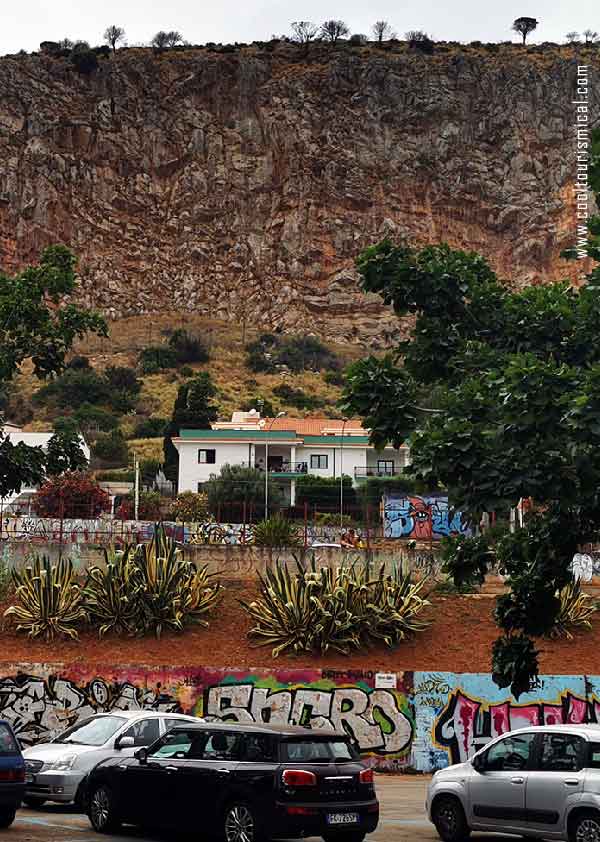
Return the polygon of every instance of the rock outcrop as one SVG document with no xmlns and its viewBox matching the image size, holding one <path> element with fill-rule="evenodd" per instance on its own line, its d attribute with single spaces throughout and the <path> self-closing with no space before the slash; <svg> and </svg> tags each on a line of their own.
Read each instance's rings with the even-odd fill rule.
<svg viewBox="0 0 600 842">
<path fill-rule="evenodd" d="M 378 300 L 359 295 L 353 263 L 359 249 L 385 235 L 421 244 L 442 240 L 484 253 L 499 274 L 514 283 L 569 275 L 571 268 L 558 255 L 575 238 L 573 107 L 577 59 L 566 51 L 532 54 L 515 47 L 494 53 L 454 50 L 427 56 L 406 51 L 315 47 L 307 58 L 292 44 L 271 51 L 252 46 L 230 54 L 198 49 L 156 55 L 144 49 L 121 50 L 88 77 L 79 75 L 66 60 L 37 55 L 0 58 L 0 267 L 8 272 L 36 259 L 42 246 L 56 241 L 70 244 L 79 256 L 83 298 L 113 316 L 181 309 L 273 327 L 316 330 L 331 338 L 385 344 L 398 326 Z M 593 85 L 591 109 L 598 110 Z"/>
</svg>

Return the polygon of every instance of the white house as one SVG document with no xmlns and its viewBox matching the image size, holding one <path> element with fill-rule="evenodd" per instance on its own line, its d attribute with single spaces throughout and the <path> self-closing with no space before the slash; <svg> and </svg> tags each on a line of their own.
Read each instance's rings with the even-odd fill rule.
<svg viewBox="0 0 600 842">
<path fill-rule="evenodd" d="M 45 452 L 54 433 L 52 432 L 24 432 L 21 428 L 13 424 L 7 423 L 2 426 L 2 434 L 8 438 L 13 445 L 15 445 L 21 442 L 30 447 L 41 447 Z M 22 487 L 20 491 L 7 497 L 3 498 L 2 503 L 4 510 L 17 507 L 24 508 L 28 508 L 31 498 L 35 493 L 37 489 L 30 487 Z M 84 438 L 81 435 L 80 439 L 82 451 L 89 463 L 90 457 L 90 449 Z"/>
<path fill-rule="evenodd" d="M 306 474 L 335 478 L 343 474 L 351 477 L 355 485 L 372 476 L 395 476 L 409 463 L 409 448 L 376 450 L 369 443 L 369 434 L 356 419 L 347 420 L 320 418 L 263 418 L 254 410 L 249 412 L 234 412 L 230 422 L 215 422 L 210 429 L 181 429 L 173 443 L 179 454 L 179 491 L 197 491 L 213 475 L 218 475 L 225 464 L 251 466 L 263 471 L 268 468 L 271 477 L 287 490 L 286 498 L 294 506 L 297 477 Z"/>
</svg>

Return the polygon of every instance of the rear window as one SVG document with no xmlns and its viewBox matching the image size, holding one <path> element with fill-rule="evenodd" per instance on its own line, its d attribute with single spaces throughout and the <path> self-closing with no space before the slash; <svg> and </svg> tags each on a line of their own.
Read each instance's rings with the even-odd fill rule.
<svg viewBox="0 0 600 842">
<path fill-rule="evenodd" d="M 594 742 L 589 745 L 589 755 L 587 763 L 585 764 L 587 768 L 600 769 L 600 743 Z"/>
<path fill-rule="evenodd" d="M 20 748 L 12 732 L 5 723 L 0 723 L 0 756 L 17 755 L 20 753 Z"/>
<path fill-rule="evenodd" d="M 283 762 L 294 762 L 311 763 L 358 760 L 359 754 L 349 741 L 341 739 L 323 740 L 309 739 L 283 741 L 281 745 L 281 758 Z"/>
</svg>

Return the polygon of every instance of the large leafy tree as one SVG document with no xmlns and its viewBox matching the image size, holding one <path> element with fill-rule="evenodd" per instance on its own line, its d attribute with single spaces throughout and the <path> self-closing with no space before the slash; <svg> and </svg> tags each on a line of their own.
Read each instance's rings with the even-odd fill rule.
<svg viewBox="0 0 600 842">
<path fill-rule="evenodd" d="M 411 337 L 385 358 L 370 357 L 351 366 L 344 398 L 345 413 L 362 415 L 375 445 L 410 443 L 415 473 L 428 483 L 440 483 L 448 489 L 452 502 L 478 523 L 482 512 L 494 512 L 506 522 L 511 508 L 531 497 L 533 506 L 523 525 L 491 546 L 485 537 L 453 540 L 447 548 L 448 566 L 457 583 L 482 579 L 491 563 L 500 563 L 507 573 L 508 592 L 498 599 L 495 616 L 502 632 L 493 649 L 492 670 L 495 682 L 520 696 L 538 675 L 538 654 L 534 640 L 552 629 L 559 609 L 558 592 L 569 580 L 571 559 L 579 544 L 596 537 L 600 522 L 600 273 L 592 272 L 586 285 L 577 290 L 565 282 L 513 290 L 500 283 L 483 257 L 438 244 L 419 250 L 385 241 L 363 251 L 357 263 L 365 292 L 377 293 L 401 316 L 413 317 Z M 591 242 L 589 253 L 598 258 L 598 249 Z"/>
<path fill-rule="evenodd" d="M 37 266 L 31 266 L 13 276 L 0 272 L 0 388 L 5 389 L 26 360 L 31 360 L 35 375 L 43 380 L 64 371 L 67 356 L 75 340 L 91 332 L 107 336 L 106 322 L 97 314 L 78 307 L 69 300 L 76 287 L 75 257 L 66 247 L 57 245 L 45 249 Z M 54 473 L 59 469 L 76 469 L 82 466 L 82 454 L 72 435 L 55 437 L 51 442 L 48 455 L 38 447 L 31 447 L 21 443 L 13 444 L 7 436 L 0 433 L 0 496 L 4 497 L 17 492 L 24 486 L 38 485 L 48 471 Z"/>
<path fill-rule="evenodd" d="M 178 436 L 181 428 L 209 429 L 212 423 L 218 416 L 218 407 L 213 401 L 217 394 L 217 390 L 207 372 L 201 372 L 199 375 L 183 384 L 179 387 L 171 419 L 166 427 L 163 445 L 164 457 L 164 472 L 166 477 L 176 483 L 178 476 L 178 453 L 172 442 L 172 438 Z"/>
</svg>

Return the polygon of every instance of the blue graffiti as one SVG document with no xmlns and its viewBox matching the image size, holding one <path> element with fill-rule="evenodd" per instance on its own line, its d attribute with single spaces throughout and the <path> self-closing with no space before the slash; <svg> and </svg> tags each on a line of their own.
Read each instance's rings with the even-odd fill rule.
<svg viewBox="0 0 600 842">
<path fill-rule="evenodd" d="M 396 496 L 390 495 L 385 497 L 384 506 L 384 531 L 385 537 L 394 538 L 403 538 L 428 539 L 460 534 L 469 534 L 469 529 L 463 521 L 461 512 L 453 510 L 449 505 L 447 496 L 435 495 L 425 497 L 415 496 Z"/>
</svg>

